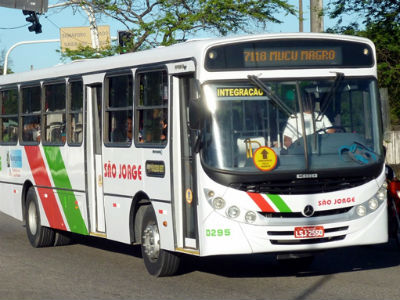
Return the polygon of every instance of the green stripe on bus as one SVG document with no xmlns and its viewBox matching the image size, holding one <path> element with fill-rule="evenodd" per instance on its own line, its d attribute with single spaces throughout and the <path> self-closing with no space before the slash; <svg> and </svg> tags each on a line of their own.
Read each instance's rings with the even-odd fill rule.
<svg viewBox="0 0 400 300">
<path fill-rule="evenodd" d="M 78 204 L 75 194 L 72 190 L 72 186 L 65 167 L 64 161 L 63 161 L 59 147 L 51 146 L 44 146 L 43 149 L 48 163 L 55 187 L 65 189 L 67 190 L 58 190 L 57 193 L 59 197 L 64 213 L 71 231 L 77 233 L 88 235 L 88 231 L 87 229 L 80 210 Z"/>
<path fill-rule="evenodd" d="M 288 206 L 279 195 L 269 194 L 267 194 L 268 197 L 274 204 L 278 209 L 281 212 L 292 212 L 290 208 Z"/>
</svg>

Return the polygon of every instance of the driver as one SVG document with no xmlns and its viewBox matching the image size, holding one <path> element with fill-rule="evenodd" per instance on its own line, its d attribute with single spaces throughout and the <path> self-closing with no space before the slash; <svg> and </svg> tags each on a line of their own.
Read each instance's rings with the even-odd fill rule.
<svg viewBox="0 0 400 300">
<path fill-rule="evenodd" d="M 327 133 L 333 133 L 336 131 L 332 128 L 332 124 L 327 116 L 322 115 L 319 122 L 316 119 L 319 113 L 314 111 L 315 101 L 311 95 L 312 94 L 307 94 L 304 98 L 303 105 L 305 129 L 306 135 L 308 135 L 321 130 L 320 133 L 325 133 L 320 129 L 330 128 L 325 131 Z M 286 148 L 289 148 L 292 143 L 302 136 L 303 129 L 302 124 L 301 114 L 299 111 L 296 116 L 294 115 L 290 116 L 284 129 L 283 134 L 283 143 Z"/>
</svg>

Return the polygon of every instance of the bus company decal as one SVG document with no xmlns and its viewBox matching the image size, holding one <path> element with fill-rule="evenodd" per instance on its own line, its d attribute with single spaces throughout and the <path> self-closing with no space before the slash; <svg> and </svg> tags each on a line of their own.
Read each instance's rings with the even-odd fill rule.
<svg viewBox="0 0 400 300">
<path fill-rule="evenodd" d="M 265 195 L 258 193 L 253 193 L 247 192 L 247 193 L 250 197 L 257 205 L 261 210 L 263 212 L 292 212 L 292 211 L 289 207 L 279 195 L 269 194 L 265 194 Z"/>
<path fill-rule="evenodd" d="M 318 206 L 323 206 L 340 205 L 346 205 L 352 203 L 354 204 L 356 201 L 354 196 L 350 196 L 350 197 L 337 198 L 320 200 L 318 202 Z"/>
<path fill-rule="evenodd" d="M 67 230 L 57 203 L 56 197 L 53 190 L 47 188 L 37 187 L 38 193 L 47 218 L 49 223 L 50 227 L 63 230 Z M 25 150 L 35 184 L 38 186 L 45 186 L 50 187 L 51 183 L 50 179 L 46 171 L 46 167 L 42 155 L 38 146 L 25 146 Z"/>
<path fill-rule="evenodd" d="M 107 178 L 123 179 L 128 180 L 137 180 L 141 181 L 142 179 L 142 167 L 141 165 L 129 164 L 119 164 L 111 163 L 109 160 L 108 163 L 104 163 L 104 177 Z"/>
<path fill-rule="evenodd" d="M 63 197 L 59 196 L 61 206 L 70 229 L 73 232 L 87 235 L 88 231 L 77 202 L 76 196 L 72 190 L 72 186 L 68 175 L 65 166 L 59 147 L 49 146 L 44 146 L 43 148 L 53 181 L 56 188 L 63 188 L 62 193 Z M 25 146 L 25 150 L 35 183 L 38 186 L 52 187 L 49 175 L 45 166 L 45 163 L 39 147 L 37 146 Z M 56 196 L 52 188 L 38 188 L 40 198 L 51 227 L 60 229 L 67 230 L 59 207 L 57 203 Z M 50 222 L 50 218 L 56 218 L 55 222 Z M 55 226 L 58 224 L 62 224 L 62 226 Z M 45 193 L 48 195 L 46 199 Z"/>
<path fill-rule="evenodd" d="M 18 149 L 15 149 L 8 152 L 7 153 L 7 163 L 9 174 L 9 176 L 15 177 L 19 177 L 21 176 L 22 162 L 22 150 Z"/>
</svg>

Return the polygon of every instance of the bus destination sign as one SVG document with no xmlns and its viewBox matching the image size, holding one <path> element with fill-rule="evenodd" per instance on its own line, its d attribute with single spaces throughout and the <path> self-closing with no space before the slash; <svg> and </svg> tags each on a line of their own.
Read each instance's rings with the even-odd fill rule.
<svg viewBox="0 0 400 300">
<path fill-rule="evenodd" d="M 280 40 L 266 40 L 218 45 L 211 48 L 207 51 L 205 59 L 205 68 L 209 71 L 245 70 L 256 69 L 288 69 L 311 68 L 371 68 L 374 64 L 373 50 L 369 44 L 360 42 L 342 40 L 322 39 L 282 39 Z"/>
<path fill-rule="evenodd" d="M 328 48 L 321 48 L 317 49 L 311 48 L 293 48 L 289 49 L 285 48 L 274 48 L 266 49 L 268 48 L 256 49 L 244 49 L 243 54 L 244 66 L 249 67 L 255 67 L 262 66 L 269 67 L 278 66 L 299 65 L 303 66 L 312 65 L 312 66 L 319 65 L 338 65 L 342 64 L 342 54 L 339 47 L 332 47 Z"/>
</svg>

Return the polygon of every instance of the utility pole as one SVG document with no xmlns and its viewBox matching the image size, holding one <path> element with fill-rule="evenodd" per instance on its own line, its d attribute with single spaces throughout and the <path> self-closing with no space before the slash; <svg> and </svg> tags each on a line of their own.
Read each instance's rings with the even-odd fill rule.
<svg viewBox="0 0 400 300">
<path fill-rule="evenodd" d="M 47 40 L 43 40 L 25 41 L 19 42 L 10 47 L 5 56 L 4 63 L 3 71 L 3 75 L 5 75 L 7 74 L 8 64 L 8 58 L 12 50 L 16 47 L 21 45 L 32 44 L 41 43 L 45 43 L 60 42 L 60 40 L 58 39 L 51 39 Z"/>
<path fill-rule="evenodd" d="M 299 32 L 303 32 L 303 7 L 302 0 L 299 0 Z"/>
<path fill-rule="evenodd" d="M 310 25 L 311 32 L 323 32 L 324 30 L 323 17 L 323 0 L 310 0 Z"/>
</svg>

